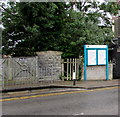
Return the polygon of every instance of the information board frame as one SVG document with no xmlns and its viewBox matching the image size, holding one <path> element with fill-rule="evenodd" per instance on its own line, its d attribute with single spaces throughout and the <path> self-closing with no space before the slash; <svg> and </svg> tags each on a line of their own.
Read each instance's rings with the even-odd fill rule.
<svg viewBox="0 0 120 117">
<path fill-rule="evenodd" d="M 87 73 L 86 72 L 87 66 L 104 66 L 102 65 L 106 66 L 106 80 L 109 80 L 109 73 L 108 58 L 108 45 L 84 45 L 84 80 L 87 80 Z M 90 50 L 92 53 L 92 50 L 96 51 L 96 56 L 95 54 L 96 58 L 93 57 L 91 56 L 93 55 L 89 55 L 90 53 L 89 54 Z M 101 63 L 100 62 L 100 57 L 102 57 L 102 55 L 100 55 L 100 51 L 102 53 L 104 50 L 104 54 L 103 52 L 104 55 L 105 53 L 104 58 L 101 59 L 103 59 Z M 95 59 L 93 63 L 95 64 L 91 64 L 90 65 L 90 61 L 92 63 L 91 60 L 94 59 Z M 92 57 L 90 57 L 88 56 L 90 56 Z"/>
</svg>

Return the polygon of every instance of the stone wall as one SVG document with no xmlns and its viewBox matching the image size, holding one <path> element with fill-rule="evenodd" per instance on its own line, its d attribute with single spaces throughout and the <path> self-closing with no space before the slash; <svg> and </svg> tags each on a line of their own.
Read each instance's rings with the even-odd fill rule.
<svg viewBox="0 0 120 117">
<path fill-rule="evenodd" d="M 54 79 L 59 79 L 59 77 L 61 74 L 61 56 L 62 52 L 54 51 L 43 51 L 41 52 L 37 52 L 38 60 L 37 59 L 38 63 L 37 65 L 38 69 L 38 77 L 44 76 L 49 77 L 50 76 L 54 76 Z"/>
</svg>

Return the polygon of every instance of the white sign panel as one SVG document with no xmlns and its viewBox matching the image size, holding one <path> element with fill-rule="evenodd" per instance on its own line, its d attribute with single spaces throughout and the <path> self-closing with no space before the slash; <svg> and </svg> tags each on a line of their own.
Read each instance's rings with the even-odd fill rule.
<svg viewBox="0 0 120 117">
<path fill-rule="evenodd" d="M 106 50 L 98 50 L 98 65 L 103 64 L 103 65 L 106 64 Z"/>
<path fill-rule="evenodd" d="M 86 48 L 107 48 L 107 45 L 86 45 Z"/>
<path fill-rule="evenodd" d="M 96 50 L 88 50 L 88 65 L 96 65 Z"/>
</svg>

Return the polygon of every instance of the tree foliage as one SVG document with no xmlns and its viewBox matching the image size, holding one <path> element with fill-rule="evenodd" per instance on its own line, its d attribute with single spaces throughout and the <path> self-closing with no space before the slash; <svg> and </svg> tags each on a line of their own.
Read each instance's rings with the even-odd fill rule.
<svg viewBox="0 0 120 117">
<path fill-rule="evenodd" d="M 83 45 L 86 44 L 109 44 L 110 41 L 113 36 L 112 29 L 111 31 L 111 26 L 112 24 L 107 16 L 108 12 L 112 14 L 117 14 L 117 10 L 119 9 L 119 5 L 113 3 L 104 4 L 106 3 L 100 4 L 99 4 L 95 2 L 91 3 L 85 2 L 80 2 L 76 3 L 72 2 L 67 4 L 64 2 L 42 2 L 44 3 L 38 2 L 39 3 L 31 2 L 24 2 L 16 3 L 10 2 L 6 8 L 2 6 L 3 11 L 2 15 L 3 15 L 2 21 L 5 28 L 2 33 L 3 37 L 3 54 L 10 54 L 13 56 L 31 56 L 35 55 L 35 52 L 40 51 L 52 50 L 61 51 L 63 52 L 63 57 L 78 57 L 78 56 L 83 54 Z M 104 21 L 104 26 L 100 26 L 98 25 L 100 21 L 99 18 L 102 18 Z"/>
</svg>

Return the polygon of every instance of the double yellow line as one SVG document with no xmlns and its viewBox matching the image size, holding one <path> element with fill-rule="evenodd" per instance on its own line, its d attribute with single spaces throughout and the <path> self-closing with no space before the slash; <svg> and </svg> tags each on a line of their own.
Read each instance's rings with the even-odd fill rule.
<svg viewBox="0 0 120 117">
<path fill-rule="evenodd" d="M 98 91 L 105 90 L 109 89 L 120 88 L 120 87 L 112 87 L 108 88 L 103 88 L 91 90 L 85 90 L 77 91 L 63 92 L 56 93 L 42 94 L 38 95 L 26 96 L 21 97 L 23 96 L 19 97 L 13 98 L 1 99 L 0 98 L 0 102 L 8 101 L 17 100 L 25 99 L 34 98 L 40 97 L 51 96 L 60 95 L 67 94 L 80 93 L 87 92 Z"/>
</svg>

